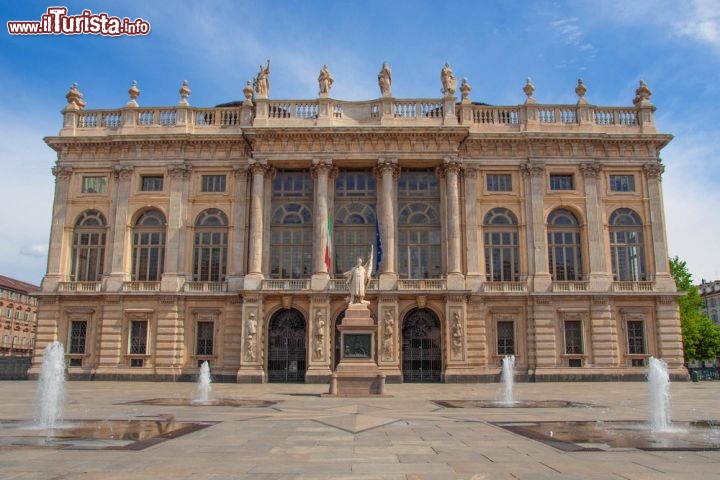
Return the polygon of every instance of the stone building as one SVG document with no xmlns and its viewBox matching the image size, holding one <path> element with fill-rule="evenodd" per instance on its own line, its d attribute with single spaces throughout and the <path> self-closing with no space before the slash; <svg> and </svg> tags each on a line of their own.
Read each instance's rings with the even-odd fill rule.
<svg viewBox="0 0 720 480">
<path fill-rule="evenodd" d="M 720 280 L 710 281 L 705 281 L 703 278 L 701 285 L 698 286 L 699 293 L 703 301 L 703 305 L 702 310 L 716 325 L 720 325 Z"/>
<path fill-rule="evenodd" d="M 2 324 L 2 342 L 0 346 L 0 356 L 14 356 L 27 357 L 32 355 L 35 342 L 37 301 L 36 296 L 41 287 L 5 276 L 0 276 L 0 320 Z"/>
<path fill-rule="evenodd" d="M 209 361 L 216 379 L 243 382 L 290 381 L 325 382 L 338 360 L 336 327 L 342 322 L 348 294 L 343 273 L 376 248 L 377 260 L 366 297 L 379 328 L 373 350 L 388 381 L 495 381 L 504 355 L 515 355 L 518 376 L 529 380 L 643 378 L 649 355 L 664 358 L 675 377 L 685 376 L 676 291 L 669 272 L 662 197 L 660 151 L 673 137 L 656 132 L 649 88 L 641 81 L 632 107 L 598 107 L 587 102 L 582 81 L 576 86 L 576 105 L 537 104 L 530 79 L 524 87 L 525 103 L 509 107 L 471 103 L 466 79 L 458 89 L 449 65 L 442 69 L 443 97 L 434 99 L 400 99 L 392 96 L 390 71 L 384 67 L 379 76 L 381 97 L 366 101 L 341 101 L 329 97 L 333 79 L 326 65 L 319 76 L 319 98 L 304 100 L 269 99 L 269 65 L 252 87 L 248 81 L 244 101 L 204 109 L 188 105 L 189 87 L 184 82 L 177 107 L 140 107 L 135 82 L 125 108 L 89 111 L 75 85 L 68 93 L 60 134 L 44 139 L 58 154 L 48 269 L 42 285 L 38 339 L 40 347 L 57 338 L 66 345 L 71 378 L 175 379 L 197 375 L 199 362 Z"/>
</svg>

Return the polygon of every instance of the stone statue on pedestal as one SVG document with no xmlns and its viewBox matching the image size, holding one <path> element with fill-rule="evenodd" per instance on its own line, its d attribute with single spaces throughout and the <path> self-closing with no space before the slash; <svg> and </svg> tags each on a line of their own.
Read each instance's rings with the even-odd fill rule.
<svg viewBox="0 0 720 480">
<path fill-rule="evenodd" d="M 364 300 L 365 292 L 372 275 L 374 255 L 374 250 L 371 244 L 370 253 L 367 262 L 363 265 L 361 256 L 357 258 L 356 266 L 343 274 L 347 279 L 347 284 L 349 288 L 349 304 L 359 303 L 360 304 L 368 304 L 369 302 Z"/>
<path fill-rule="evenodd" d="M 318 78 L 319 86 L 319 92 L 321 96 L 326 96 L 328 95 L 334 81 L 333 77 L 329 70 L 327 65 L 323 65 Z"/>
<path fill-rule="evenodd" d="M 451 96 L 455 94 L 456 88 L 456 79 L 453 72 L 448 63 L 447 62 L 443 68 L 442 67 L 441 73 L 442 93 L 446 96 Z"/>
<path fill-rule="evenodd" d="M 267 66 L 264 68 L 260 65 L 258 74 L 255 80 L 255 90 L 257 93 L 259 98 L 267 98 L 269 95 L 269 87 L 270 61 L 268 58 L 267 62 Z"/>
</svg>

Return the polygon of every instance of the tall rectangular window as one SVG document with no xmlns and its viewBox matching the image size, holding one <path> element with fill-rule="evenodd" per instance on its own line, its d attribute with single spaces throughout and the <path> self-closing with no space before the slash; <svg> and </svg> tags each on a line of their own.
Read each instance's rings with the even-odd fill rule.
<svg viewBox="0 0 720 480">
<path fill-rule="evenodd" d="M 610 175 L 609 180 L 610 186 L 610 190 L 616 192 L 634 192 L 635 188 L 634 175 Z"/>
<path fill-rule="evenodd" d="M 440 186 L 438 178 L 433 170 L 403 170 L 398 180 L 398 209 L 397 213 L 398 243 L 398 272 L 401 278 L 419 279 L 428 278 L 440 278 L 442 274 L 442 256 L 443 248 L 441 240 Z"/>
<path fill-rule="evenodd" d="M 87 321 L 72 321 L 70 328 L 70 336 L 69 340 L 68 353 L 73 354 L 84 354 L 86 350 Z"/>
<path fill-rule="evenodd" d="M 564 321 L 565 349 L 565 354 L 583 354 L 584 352 L 583 348 L 582 325 L 581 321 L 572 320 Z"/>
<path fill-rule="evenodd" d="M 147 344 L 148 322 L 143 320 L 135 320 L 131 322 L 130 329 L 130 336 L 129 353 L 143 355 L 147 354 Z"/>
<path fill-rule="evenodd" d="M 511 355 L 515 354 L 514 329 L 514 321 L 499 321 L 497 324 L 497 349 L 498 355 Z"/>
<path fill-rule="evenodd" d="M 200 321 L 197 325 L 197 332 L 196 355 L 213 355 L 213 350 L 214 322 L 210 321 Z"/>
<path fill-rule="evenodd" d="M 487 190 L 491 192 L 512 192 L 512 176 L 509 174 L 487 174 L 486 178 L 487 184 Z"/>
<path fill-rule="evenodd" d="M 645 346 L 644 323 L 643 321 L 627 321 L 627 331 L 628 353 L 631 354 L 645 354 Z"/>
<path fill-rule="evenodd" d="M 107 183 L 106 177 L 102 176 L 82 176 L 82 193 L 106 193 Z"/>
<path fill-rule="evenodd" d="M 551 174 L 550 177 L 550 190 L 574 190 L 573 175 L 569 174 Z"/>
<path fill-rule="evenodd" d="M 141 191 L 163 191 L 163 176 L 141 176 Z"/>
<path fill-rule="evenodd" d="M 202 175 L 201 180 L 201 191 L 204 192 L 213 192 L 211 193 L 226 192 L 226 175 Z"/>
</svg>

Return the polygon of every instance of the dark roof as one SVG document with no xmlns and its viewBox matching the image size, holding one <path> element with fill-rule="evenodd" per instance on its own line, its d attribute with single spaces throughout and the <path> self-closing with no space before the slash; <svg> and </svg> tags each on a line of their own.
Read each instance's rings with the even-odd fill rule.
<svg viewBox="0 0 720 480">
<path fill-rule="evenodd" d="M 0 287 L 6 289 L 27 294 L 35 293 L 39 291 L 41 287 L 31 284 L 4 276 L 0 275 Z"/>
</svg>

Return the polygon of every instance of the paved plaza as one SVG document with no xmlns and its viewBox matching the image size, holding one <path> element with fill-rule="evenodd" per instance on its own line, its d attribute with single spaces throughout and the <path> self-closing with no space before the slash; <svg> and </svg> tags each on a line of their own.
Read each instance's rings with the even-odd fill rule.
<svg viewBox="0 0 720 480">
<path fill-rule="evenodd" d="M 277 402 L 270 406 L 177 406 L 128 403 L 157 398 L 189 399 L 196 385 L 187 383 L 100 382 L 68 382 L 65 420 L 154 418 L 173 415 L 177 421 L 212 422 L 211 426 L 137 450 L 73 450 L 20 446 L 0 446 L 0 480 L 161 479 L 183 480 L 300 479 L 428 480 L 435 479 L 720 479 L 720 451 L 645 451 L 635 450 L 567 452 L 500 428 L 495 423 L 574 420 L 646 420 L 647 388 L 643 382 L 516 384 L 515 398 L 525 400 L 570 400 L 595 406 L 572 408 L 445 408 L 433 400 L 494 399 L 498 396 L 499 384 L 418 384 L 388 385 L 383 398 L 330 398 L 321 396 L 327 385 L 282 384 L 213 384 L 213 397 Z M 671 388 L 671 417 L 673 421 L 720 419 L 720 382 L 672 383 Z M 30 420 L 36 385 L 33 381 L 0 382 L 0 420 Z"/>
</svg>

